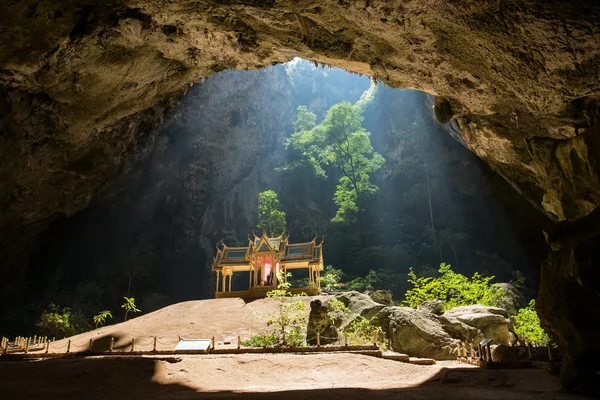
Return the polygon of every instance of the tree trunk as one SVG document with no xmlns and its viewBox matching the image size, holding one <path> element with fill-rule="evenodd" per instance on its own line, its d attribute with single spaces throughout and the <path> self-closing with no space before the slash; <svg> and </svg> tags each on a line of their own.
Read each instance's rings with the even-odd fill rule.
<svg viewBox="0 0 600 400">
<path fill-rule="evenodd" d="M 427 192 L 429 208 L 430 218 L 431 222 L 432 234 L 434 247 L 437 247 L 439 251 L 440 258 L 440 262 L 443 263 L 443 257 L 441 249 L 441 247 L 437 244 L 435 232 L 434 222 L 432 210 L 431 197 L 430 187 L 427 168 L 425 165 L 425 169 L 427 188 Z"/>
</svg>

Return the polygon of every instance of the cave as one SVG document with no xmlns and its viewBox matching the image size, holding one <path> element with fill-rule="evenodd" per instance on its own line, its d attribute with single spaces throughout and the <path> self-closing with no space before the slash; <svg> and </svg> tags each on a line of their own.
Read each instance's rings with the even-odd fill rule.
<svg viewBox="0 0 600 400">
<path fill-rule="evenodd" d="M 277 105 L 285 103 L 285 64 L 298 57 L 322 66 L 339 68 L 381 82 L 380 94 L 394 105 L 394 88 L 414 89 L 412 104 L 426 105 L 428 121 L 438 121 L 436 145 L 464 153 L 454 171 L 474 170 L 486 184 L 487 205 L 497 203 L 496 218 L 482 221 L 511 234 L 519 251 L 508 264 L 540 265 L 524 272 L 538 285 L 536 307 L 545 328 L 554 337 L 564 357 L 561 379 L 566 388 L 596 396 L 600 389 L 598 369 L 600 322 L 595 311 L 600 304 L 598 263 L 600 184 L 598 176 L 600 97 L 600 6 L 590 1 L 573 2 L 517 1 L 512 2 L 326 1 L 169 1 L 52 2 L 31 0 L 6 4 L 0 19 L 0 175 L 0 251 L 3 307 L 68 283 L 75 286 L 87 272 L 75 267 L 93 253 L 93 268 L 113 263 L 127 249 L 144 247 L 149 230 L 161 262 L 168 264 L 185 253 L 184 282 L 175 281 L 166 269 L 156 277 L 178 301 L 208 293 L 211 282 L 198 265 L 212 255 L 214 240 L 224 235 L 220 228 L 234 216 L 244 216 L 238 226 L 230 225 L 239 234 L 248 229 L 252 208 L 243 201 L 243 193 L 257 193 L 268 182 L 260 182 L 261 168 L 275 169 L 277 163 L 256 163 L 262 146 L 283 145 L 283 136 L 242 136 L 245 130 L 273 120 L 290 127 L 293 109 L 269 108 L 269 119 L 253 120 L 252 102 L 232 108 L 221 107 L 218 113 L 197 118 L 211 100 L 215 110 L 223 99 L 207 96 L 212 92 L 230 93 L 231 99 L 254 84 L 254 95 Z M 469 172 L 446 179 L 449 196 L 468 196 Z M 189 216 L 181 195 L 204 208 Z M 374 146 L 384 149 L 393 138 L 373 134 Z M 254 157 L 237 157 L 225 169 L 226 156 L 242 149 Z M 211 131 L 214 137 L 194 142 L 192 132 Z M 304 192 L 317 193 L 323 189 L 313 182 Z M 252 171 L 255 179 L 234 174 L 238 170 Z M 222 125 L 224 131 L 205 129 L 207 124 Z M 228 131 L 241 136 L 222 142 Z M 225 181 L 215 171 L 232 173 Z M 512 252 L 493 247 L 488 253 Z M 399 117 L 407 105 L 397 103 Z M 128 229 L 102 229 L 110 224 Z M 185 183 L 174 189 L 173 178 Z M 313 234 L 298 227 L 299 235 Z M 166 301 L 157 294 L 154 304 Z M 177 171 L 184 164 L 195 168 Z"/>
</svg>

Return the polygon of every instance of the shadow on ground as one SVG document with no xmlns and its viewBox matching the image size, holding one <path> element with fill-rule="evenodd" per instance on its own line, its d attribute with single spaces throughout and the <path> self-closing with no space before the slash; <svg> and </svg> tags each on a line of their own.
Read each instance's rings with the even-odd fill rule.
<svg viewBox="0 0 600 400">
<path fill-rule="evenodd" d="M 248 392 L 208 391 L 197 387 L 201 374 L 190 377 L 190 387 L 175 381 L 168 374 L 160 372 L 159 363 L 172 365 L 181 362 L 181 357 L 90 357 L 86 358 L 69 358 L 32 361 L 0 361 L 0 391 L 2 400 L 25 399 L 84 399 L 88 400 L 105 399 L 215 399 L 273 400 L 277 399 L 298 400 L 342 399 L 346 400 L 363 399 L 431 399 L 459 400 L 502 399 L 572 399 L 579 398 L 555 391 L 556 387 L 536 387 L 536 376 L 542 382 L 548 380 L 548 373 L 530 370 L 525 372 L 514 371 L 495 371 L 472 368 L 445 368 L 437 372 L 417 386 L 377 390 L 373 389 L 351 388 L 311 389 L 310 382 L 304 390 L 289 390 L 277 384 L 277 376 L 273 377 L 273 387 L 271 392 L 252 392 L 250 384 Z M 307 357 L 307 368 L 311 367 Z"/>
</svg>

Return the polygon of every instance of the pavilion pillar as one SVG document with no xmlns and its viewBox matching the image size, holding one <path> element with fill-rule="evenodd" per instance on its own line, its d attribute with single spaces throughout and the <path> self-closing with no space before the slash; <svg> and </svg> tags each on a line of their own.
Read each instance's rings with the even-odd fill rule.
<svg viewBox="0 0 600 400">
<path fill-rule="evenodd" d="M 220 275 L 220 271 L 217 270 L 216 273 L 216 286 L 215 293 L 218 293 L 219 289 L 219 283 Z"/>
<path fill-rule="evenodd" d="M 313 276 L 313 272 L 312 267 L 309 266 L 308 271 L 309 269 L 309 285 L 312 289 L 313 285 L 313 281 L 314 277 Z"/>
<path fill-rule="evenodd" d="M 225 292 L 226 290 L 226 276 L 223 270 L 222 277 L 222 283 L 221 288 L 222 292 Z"/>
<path fill-rule="evenodd" d="M 233 291 L 232 290 L 232 281 L 233 271 L 230 276 L 229 274 L 229 292 Z"/>
<path fill-rule="evenodd" d="M 252 286 L 252 277 L 253 273 L 251 267 L 249 270 L 249 284 L 248 288 L 250 289 Z"/>
</svg>

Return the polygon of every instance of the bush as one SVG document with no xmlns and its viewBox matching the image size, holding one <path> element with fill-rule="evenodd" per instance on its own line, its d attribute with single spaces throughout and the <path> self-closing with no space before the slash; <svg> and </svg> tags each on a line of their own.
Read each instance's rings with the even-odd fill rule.
<svg viewBox="0 0 600 400">
<path fill-rule="evenodd" d="M 61 308 L 54 304 L 50 304 L 47 310 L 42 313 L 38 320 L 37 325 L 42 335 L 58 338 L 70 336 L 76 333 L 77 331 L 76 327 L 73 321 L 73 316 L 70 308 Z"/>
<path fill-rule="evenodd" d="M 329 300 L 326 305 L 328 310 L 327 312 L 331 320 L 336 327 L 339 327 L 343 321 L 347 319 L 352 315 L 352 311 L 341 301 L 335 298 Z"/>
<path fill-rule="evenodd" d="M 351 345 L 373 344 L 373 334 L 377 334 L 377 340 L 380 345 L 384 345 L 384 336 L 381 327 L 375 325 L 368 319 L 362 316 L 357 316 L 356 319 L 349 324 L 345 331 L 348 337 L 348 343 Z"/>
<path fill-rule="evenodd" d="M 531 300 L 528 307 L 520 309 L 518 313 L 514 318 L 514 330 L 520 339 L 530 342 L 537 343 L 549 343 L 550 338 L 541 326 L 539 318 L 535 309 L 535 300 Z"/>
<path fill-rule="evenodd" d="M 412 268 L 409 273 L 409 278 L 408 282 L 414 286 L 406 292 L 403 304 L 412 307 L 416 307 L 429 300 L 444 300 L 447 310 L 460 306 L 479 304 L 487 306 L 500 306 L 504 293 L 499 287 L 491 283 L 494 277 L 483 277 L 476 273 L 470 278 L 458 273 L 453 272 L 449 264 L 441 263 L 438 272 L 440 276 L 434 277 L 420 277 L 416 275 Z"/>
<path fill-rule="evenodd" d="M 321 288 L 326 291 L 334 291 L 338 288 L 340 281 L 344 274 L 341 269 L 336 269 L 331 266 L 326 266 L 323 274 L 320 279 L 321 284 Z"/>
<path fill-rule="evenodd" d="M 266 346 L 274 346 L 277 342 L 277 337 L 272 334 L 263 336 L 261 335 L 253 335 L 249 340 L 242 341 L 242 345 L 246 347 L 265 347 L 265 338 L 266 340 Z"/>
</svg>

